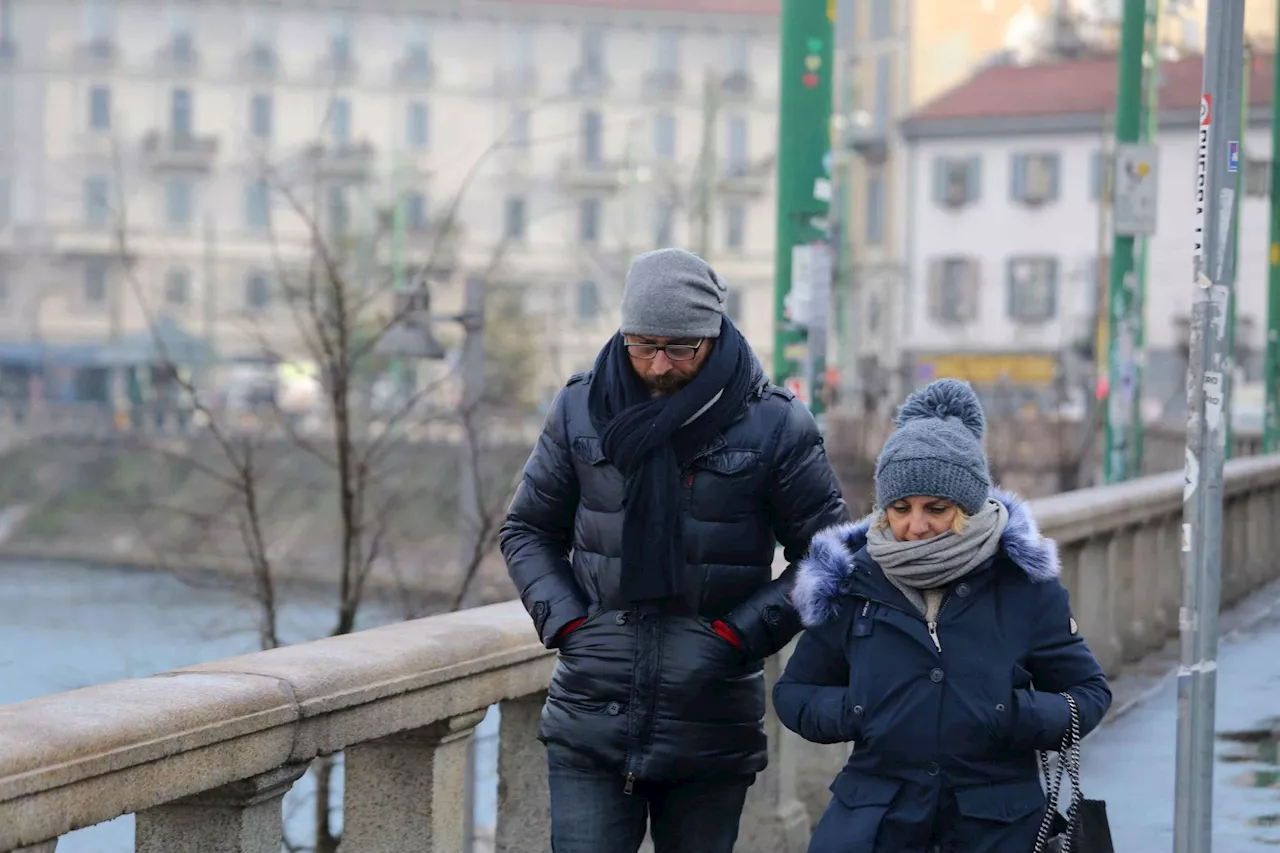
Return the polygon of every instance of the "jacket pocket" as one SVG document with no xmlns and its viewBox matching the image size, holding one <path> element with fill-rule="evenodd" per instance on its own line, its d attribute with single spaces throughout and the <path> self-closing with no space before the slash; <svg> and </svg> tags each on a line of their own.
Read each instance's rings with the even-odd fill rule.
<svg viewBox="0 0 1280 853">
<path fill-rule="evenodd" d="M 761 468 L 759 450 L 727 448 L 710 453 L 693 463 L 693 481 L 691 497 L 691 513 L 694 518 L 705 521 L 731 521 L 748 517 L 759 509 L 761 500 L 758 489 L 753 487 Z"/>
<path fill-rule="evenodd" d="M 833 799 L 814 831 L 809 849 L 826 851 L 861 850 L 874 850 L 883 820 L 893 805 L 903 785 L 900 780 L 853 773 L 846 770 L 837 776 L 830 787 Z"/>
<path fill-rule="evenodd" d="M 959 789 L 954 792 L 958 812 L 969 821 L 988 824 L 1015 824 L 1034 816 L 1038 821 L 1046 802 L 1038 779 L 1034 780 Z M 970 826 L 972 837 L 982 837 L 983 828 Z"/>
<path fill-rule="evenodd" d="M 599 512 L 618 512 L 624 506 L 625 480 L 620 471 L 612 465 L 604 455 L 600 439 L 593 436 L 579 436 L 572 440 L 573 454 L 578 464 L 579 500 L 584 508 Z"/>
</svg>

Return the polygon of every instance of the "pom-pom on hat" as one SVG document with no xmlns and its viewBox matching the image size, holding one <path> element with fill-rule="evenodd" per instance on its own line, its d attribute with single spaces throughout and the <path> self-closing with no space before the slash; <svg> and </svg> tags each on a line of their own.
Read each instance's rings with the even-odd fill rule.
<svg viewBox="0 0 1280 853">
<path fill-rule="evenodd" d="M 979 512 L 989 495 L 991 483 L 987 460 L 982 444 L 985 427 L 985 415 L 980 402 L 968 383 L 953 379 L 940 379 L 910 395 L 900 408 L 896 419 L 897 429 L 887 440 L 877 461 L 875 477 L 877 507 L 883 509 L 899 499 L 914 496 L 946 497 L 970 515 Z"/>
</svg>

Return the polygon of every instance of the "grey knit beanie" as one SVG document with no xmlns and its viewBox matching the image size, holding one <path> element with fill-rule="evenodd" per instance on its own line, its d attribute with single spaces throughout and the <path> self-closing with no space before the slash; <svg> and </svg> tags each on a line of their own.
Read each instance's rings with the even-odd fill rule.
<svg viewBox="0 0 1280 853">
<path fill-rule="evenodd" d="M 715 338 L 719 336 L 727 290 L 711 267 L 697 255 L 680 249 L 668 248 L 640 254 L 633 259 L 627 277 L 622 301 L 620 331 L 624 334 L 677 338 Z"/>
<path fill-rule="evenodd" d="M 987 460 L 981 441 L 985 427 L 985 417 L 980 401 L 968 383 L 953 379 L 939 379 L 908 397 L 897 413 L 897 429 L 887 440 L 877 461 L 875 477 L 877 507 L 883 509 L 904 497 L 927 496 L 947 498 L 971 515 L 980 511 L 989 495 L 991 483 Z"/>
</svg>

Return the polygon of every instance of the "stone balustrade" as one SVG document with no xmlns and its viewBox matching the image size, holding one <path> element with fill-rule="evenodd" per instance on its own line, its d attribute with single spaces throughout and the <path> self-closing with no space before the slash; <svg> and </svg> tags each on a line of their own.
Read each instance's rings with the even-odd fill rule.
<svg viewBox="0 0 1280 853">
<path fill-rule="evenodd" d="M 279 853 L 282 833 L 281 798 L 317 756 L 345 752 L 343 853 L 463 850 L 467 753 L 471 733 L 489 705 L 500 705 L 496 851 L 547 851 L 545 761 L 534 731 L 555 657 L 540 646 L 520 604 L 509 602 L 191 667 L 149 678 L 113 683 L 0 707 L 0 851 L 54 851 L 62 833 L 136 812 L 136 849 L 145 853 Z M 1109 673 L 1159 647 L 1177 630 L 1181 583 L 1180 561 L 1182 476 L 1177 473 L 1036 500 L 1035 509 L 1044 533 L 1058 539 L 1078 622 Z M 769 714 L 771 764 L 750 791 L 739 850 L 778 853 L 804 850 L 812 820 L 828 799 L 824 787 L 846 755 L 842 748 L 810 746 L 784 731 Z M 1231 461 L 1224 484 L 1223 601 L 1225 605 L 1280 574 L 1280 455 Z M 769 660 L 768 675 L 776 678 L 784 655 Z"/>
</svg>

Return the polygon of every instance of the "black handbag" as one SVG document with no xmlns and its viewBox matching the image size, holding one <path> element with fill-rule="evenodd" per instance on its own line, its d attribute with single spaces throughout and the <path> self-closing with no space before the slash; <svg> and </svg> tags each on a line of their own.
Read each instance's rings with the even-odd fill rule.
<svg viewBox="0 0 1280 853">
<path fill-rule="evenodd" d="M 1074 698 L 1067 693 L 1063 693 L 1070 707 L 1071 724 L 1059 747 L 1057 773 L 1051 776 L 1048 755 L 1042 752 L 1038 755 L 1045 782 L 1047 806 L 1033 853 L 1115 853 L 1104 800 L 1085 799 L 1081 786 L 1080 733 L 1078 709 Z M 1064 773 L 1069 777 L 1071 785 L 1071 800 L 1065 817 L 1059 812 L 1058 807 Z"/>
</svg>

